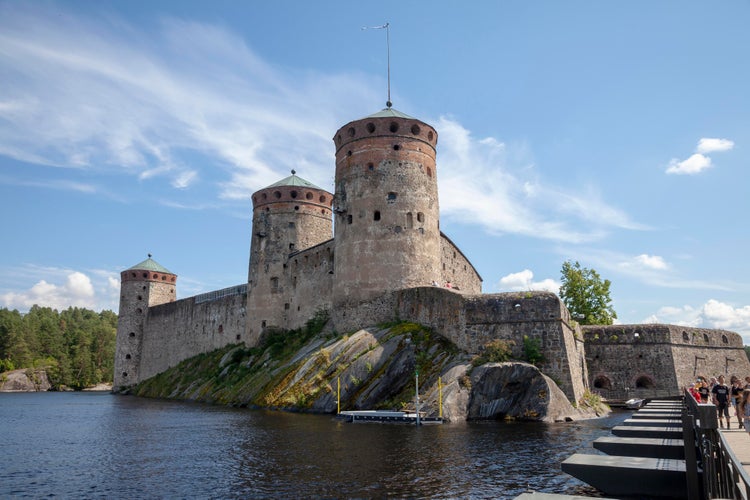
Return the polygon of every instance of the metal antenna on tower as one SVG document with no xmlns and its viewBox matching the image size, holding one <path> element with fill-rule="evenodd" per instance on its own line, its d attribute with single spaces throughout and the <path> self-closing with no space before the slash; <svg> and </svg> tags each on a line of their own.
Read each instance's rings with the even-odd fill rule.
<svg viewBox="0 0 750 500">
<path fill-rule="evenodd" d="M 361 30 L 374 29 L 385 29 L 387 34 L 387 99 L 386 106 L 391 109 L 392 105 L 391 99 L 390 80 L 390 41 L 389 26 L 389 22 L 386 22 L 384 25 L 371 27 L 362 27 Z"/>
</svg>

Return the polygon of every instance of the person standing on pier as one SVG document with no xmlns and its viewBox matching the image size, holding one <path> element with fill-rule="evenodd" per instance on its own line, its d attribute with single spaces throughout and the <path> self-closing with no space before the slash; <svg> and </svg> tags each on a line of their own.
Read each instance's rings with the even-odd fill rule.
<svg viewBox="0 0 750 500">
<path fill-rule="evenodd" d="M 728 407 L 729 403 L 730 391 L 729 387 L 725 383 L 723 375 L 720 375 L 717 382 L 711 390 L 713 403 L 717 408 L 718 417 L 720 424 L 720 428 L 724 428 L 724 417 L 726 417 L 727 424 L 727 428 L 731 427 L 731 422 Z"/>
<path fill-rule="evenodd" d="M 739 405 L 741 399 L 741 395 L 743 391 L 740 381 L 739 377 L 733 375 L 730 380 L 731 384 L 730 390 L 731 392 L 731 396 L 730 401 L 735 411 L 736 416 L 738 421 L 738 428 L 742 429 L 743 427 L 742 416 Z"/>
<path fill-rule="evenodd" d="M 750 434 L 750 389 L 744 389 L 740 402 L 739 407 L 739 412 L 743 415 L 743 419 L 745 430 Z"/>
</svg>

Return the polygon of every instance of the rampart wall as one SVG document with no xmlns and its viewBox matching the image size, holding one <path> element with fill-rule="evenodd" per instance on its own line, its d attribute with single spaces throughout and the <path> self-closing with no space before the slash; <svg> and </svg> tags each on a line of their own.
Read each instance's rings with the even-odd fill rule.
<svg viewBox="0 0 750 500">
<path fill-rule="evenodd" d="M 614 398 L 629 395 L 678 395 L 683 387 L 694 381 L 698 375 L 711 376 L 736 374 L 743 377 L 750 374 L 750 364 L 744 351 L 741 335 L 734 332 L 660 324 L 588 326 L 583 327 L 591 387 L 606 397 Z"/>
<path fill-rule="evenodd" d="M 231 344 L 240 342 L 245 330 L 246 312 L 246 293 L 219 296 L 215 299 L 196 303 L 196 296 L 160 305 L 149 307 L 145 322 L 140 362 L 139 380 L 144 380 L 161 372 L 187 358 Z"/>
</svg>

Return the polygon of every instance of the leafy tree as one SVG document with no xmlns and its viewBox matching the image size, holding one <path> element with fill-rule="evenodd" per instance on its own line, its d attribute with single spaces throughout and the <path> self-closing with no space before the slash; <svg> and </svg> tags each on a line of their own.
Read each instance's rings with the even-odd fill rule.
<svg viewBox="0 0 750 500">
<path fill-rule="evenodd" d="M 561 274 L 562 284 L 560 291 L 561 298 L 575 320 L 584 325 L 610 325 L 617 316 L 611 304 L 610 289 L 611 281 L 603 280 L 595 270 L 581 267 L 579 262 L 565 261 L 562 266 Z"/>
<path fill-rule="evenodd" d="M 95 312 L 85 309 L 72 307 L 61 312 L 47 307 L 40 307 L 35 305 L 24 316 L 14 310 L 0 309 L 0 372 L 17 368 L 45 368 L 54 387 L 66 386 L 80 389 L 101 382 L 112 382 L 113 371 L 117 315 L 110 311 Z"/>
</svg>

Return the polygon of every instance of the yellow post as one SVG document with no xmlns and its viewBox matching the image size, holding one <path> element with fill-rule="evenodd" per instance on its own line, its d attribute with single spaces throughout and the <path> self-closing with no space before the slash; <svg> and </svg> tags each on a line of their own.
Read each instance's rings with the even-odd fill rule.
<svg viewBox="0 0 750 500">
<path fill-rule="evenodd" d="M 439 396 L 439 418 L 443 419 L 442 418 L 443 414 L 442 409 L 442 380 L 440 376 L 438 380 Z"/>
<path fill-rule="evenodd" d="M 340 413 L 340 377 L 337 377 L 337 413 Z"/>
</svg>

